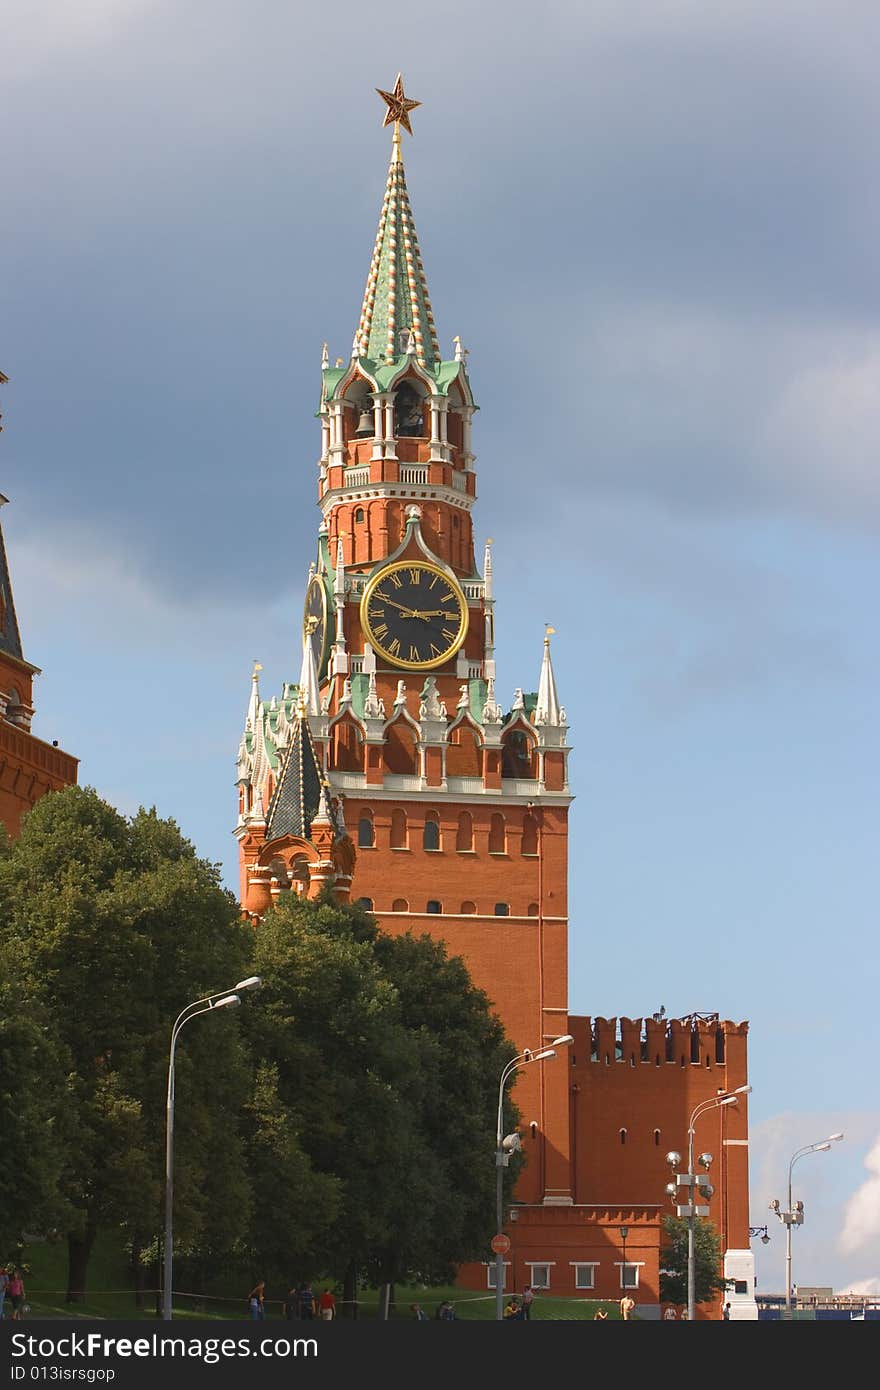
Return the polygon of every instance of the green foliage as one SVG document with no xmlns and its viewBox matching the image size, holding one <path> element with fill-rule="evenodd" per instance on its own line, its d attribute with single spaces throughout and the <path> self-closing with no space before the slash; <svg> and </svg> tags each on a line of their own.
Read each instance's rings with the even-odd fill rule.
<svg viewBox="0 0 880 1390">
<path fill-rule="evenodd" d="M 255 1193 L 254 1253 L 267 1277 L 282 1274 L 273 1262 L 282 1258 L 291 1278 L 320 1269 L 338 1277 L 355 1272 L 373 1281 L 446 1278 L 455 1264 L 484 1248 L 494 1227 L 494 1117 L 498 1079 L 511 1050 L 483 995 L 474 989 L 460 960 L 449 960 L 444 947 L 427 936 L 394 938 L 379 933 L 373 919 L 359 907 L 336 904 L 328 895 L 315 903 L 290 895 L 268 914 L 256 935 L 254 968 L 264 980 L 259 1006 L 245 1020 L 249 1041 L 259 1062 L 250 1163 L 253 1172 L 264 1171 L 271 1155 L 284 1153 L 269 1190 Z"/>
<path fill-rule="evenodd" d="M 250 971 L 251 934 L 243 927 L 233 898 L 220 887 L 217 867 L 199 859 L 174 823 L 143 809 L 127 820 L 88 788 L 70 787 L 42 798 L 24 820 L 21 835 L 0 858 L 0 952 L 16 959 L 18 988 L 16 1016 L 44 1021 L 45 1044 L 39 1069 L 43 1086 L 55 1103 L 54 1145 L 43 1136 L 44 1159 L 68 1236 L 88 1251 L 96 1231 L 107 1225 L 122 1226 L 136 1250 L 151 1243 L 162 1224 L 165 1090 L 171 1023 L 188 1001 L 235 982 Z M 248 1093 L 249 1075 L 233 1013 L 197 1022 L 182 1033 L 177 1062 L 175 1229 L 182 1240 L 224 1249 L 247 1222 L 249 1199 L 237 1114 Z M 25 1204 L 15 1203 L 21 1224 L 45 1229 L 47 1202 L 35 1191 Z"/>
<path fill-rule="evenodd" d="M 664 1215 L 660 1279 L 660 1301 L 677 1304 L 687 1304 L 688 1235 L 689 1225 L 686 1219 Z M 697 1304 L 712 1301 L 727 1285 L 721 1272 L 721 1242 L 715 1226 L 707 1220 L 699 1218 L 695 1221 L 694 1246 L 695 1300 Z"/>
</svg>

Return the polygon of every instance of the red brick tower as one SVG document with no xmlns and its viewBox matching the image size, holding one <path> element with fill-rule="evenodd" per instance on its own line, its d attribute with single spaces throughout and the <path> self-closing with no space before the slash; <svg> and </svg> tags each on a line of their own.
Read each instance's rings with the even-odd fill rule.
<svg viewBox="0 0 880 1390">
<path fill-rule="evenodd" d="M 535 693 L 517 689 L 506 711 L 496 700 L 491 541 L 476 566 L 473 524 L 477 480 L 470 428 L 475 406 L 460 338 L 449 361 L 441 358 L 403 167 L 399 126 L 410 127 L 401 80 L 387 99 L 394 135 L 386 189 L 359 321 L 348 362 L 323 354 L 318 499 L 322 517 L 306 594 L 300 679 L 266 704 L 255 672 L 238 763 L 241 902 L 255 924 L 279 892 L 314 893 L 324 881 L 368 904 L 386 932 L 431 932 L 465 960 L 476 984 L 485 990 L 520 1052 L 571 1032 L 575 1044 L 552 1063 L 523 1068 L 516 1085 L 526 1159 L 510 1224 L 509 1274 L 519 1288 L 553 1268 L 553 1287 L 620 1297 L 620 1221 L 632 1232 L 626 1263 L 640 1271 L 642 1298 L 658 1299 L 660 1221 L 666 1181 L 665 1151 L 685 1144 L 689 1108 L 723 1089 L 745 1083 L 745 1025 L 718 1024 L 709 1059 L 688 1066 L 638 1020 L 626 1021 L 626 1055 L 612 1020 L 569 1019 L 567 990 L 568 726 L 554 680 L 548 628 Z M 749 1251 L 744 1106 L 723 1141 L 731 1155 L 717 1200 L 727 1219 L 726 1244 Z M 285 789 L 307 746 L 314 771 L 304 802 Z M 488 1251 L 486 1265 L 470 1267 L 463 1276 L 485 1287 L 493 1272 Z M 309 826 L 320 796 L 324 809 L 320 847 Z"/>
<path fill-rule="evenodd" d="M 13 837 L 18 835 L 22 817 L 44 793 L 76 782 L 79 761 L 54 745 L 47 744 L 32 734 L 31 724 L 34 713 L 33 681 L 40 669 L 24 660 L 3 537 L 0 531 L 0 822 Z M 0 507 L 9 500 L 0 495 Z M 8 379 L 0 372 L 0 384 Z"/>
</svg>

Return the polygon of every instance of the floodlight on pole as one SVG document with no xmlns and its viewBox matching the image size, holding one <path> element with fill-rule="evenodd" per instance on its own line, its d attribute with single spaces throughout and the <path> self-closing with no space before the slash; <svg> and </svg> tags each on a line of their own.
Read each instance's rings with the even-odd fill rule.
<svg viewBox="0 0 880 1390">
<path fill-rule="evenodd" d="M 191 1002 L 179 1014 L 173 1026 L 170 1041 L 166 1101 L 165 1192 L 165 1222 L 163 1256 L 163 1320 L 172 1320 L 173 1208 L 174 1109 L 175 1089 L 175 1056 L 177 1039 L 183 1027 L 195 1018 L 222 1008 L 237 1007 L 241 1004 L 240 992 L 260 987 L 262 981 L 259 976 L 251 976 L 241 981 L 230 990 L 218 991 Z"/>
</svg>

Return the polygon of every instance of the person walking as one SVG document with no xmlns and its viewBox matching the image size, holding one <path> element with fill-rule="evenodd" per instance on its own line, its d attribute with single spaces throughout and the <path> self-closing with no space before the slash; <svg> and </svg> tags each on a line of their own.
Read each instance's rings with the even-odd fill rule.
<svg viewBox="0 0 880 1390">
<path fill-rule="evenodd" d="M 250 1292 L 249 1296 L 249 1301 L 250 1315 L 252 1320 L 263 1320 L 265 1317 L 265 1308 L 264 1304 L 265 1292 L 265 1281 L 259 1281 Z"/>
<path fill-rule="evenodd" d="M 413 1303 L 410 1307 L 411 1314 L 414 1319 L 420 1321 L 428 1320 L 427 1313 L 422 1309 L 418 1303 Z"/>
<path fill-rule="evenodd" d="M 522 1299 L 522 1310 L 524 1320 L 530 1320 L 531 1314 L 531 1310 L 534 1299 L 534 1292 L 531 1286 L 526 1286 L 523 1292 Z"/>
<path fill-rule="evenodd" d="M 317 1312 L 317 1302 L 310 1281 L 306 1280 L 300 1288 L 299 1293 L 299 1315 L 302 1320 L 314 1320 Z"/>
<path fill-rule="evenodd" d="M 25 1298 L 25 1288 L 21 1273 L 18 1268 L 13 1268 L 8 1283 L 6 1293 L 12 1309 L 11 1320 L 20 1320 Z"/>
<path fill-rule="evenodd" d="M 630 1320 L 632 1312 L 635 1306 L 635 1302 L 628 1294 L 624 1294 L 620 1301 L 620 1309 L 622 1320 Z"/>
<path fill-rule="evenodd" d="M 730 1314 L 731 1306 L 730 1302 L 725 1302 L 722 1309 L 722 1320 L 730 1320 Z"/>
<path fill-rule="evenodd" d="M 333 1320 L 336 1315 L 336 1299 L 331 1289 L 327 1287 L 321 1293 L 318 1299 L 318 1306 L 320 1318 L 326 1321 Z"/>
</svg>

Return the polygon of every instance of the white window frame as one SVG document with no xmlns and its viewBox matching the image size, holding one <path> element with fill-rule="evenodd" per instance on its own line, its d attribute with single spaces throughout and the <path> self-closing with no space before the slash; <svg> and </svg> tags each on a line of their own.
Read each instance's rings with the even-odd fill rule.
<svg viewBox="0 0 880 1390">
<path fill-rule="evenodd" d="M 640 1279 L 639 1272 L 640 1268 L 644 1266 L 645 1261 L 633 1261 L 627 1260 L 626 1262 L 620 1261 L 614 1262 L 619 1271 L 619 1285 L 621 1290 L 630 1291 L 638 1289 Z M 634 1282 L 630 1284 L 624 1283 L 625 1275 L 625 1271 L 634 1271 L 635 1277 Z"/>
<path fill-rule="evenodd" d="M 550 1289 L 551 1283 L 551 1270 L 555 1262 L 545 1261 L 524 1261 L 530 1271 L 530 1285 L 533 1289 L 545 1291 Z M 539 1270 L 546 1271 L 546 1283 L 539 1282 L 535 1272 Z"/>
<path fill-rule="evenodd" d="M 570 1264 L 574 1271 L 574 1279 L 575 1289 L 580 1290 L 586 1290 L 595 1289 L 596 1285 L 596 1276 L 595 1272 L 601 1262 L 581 1261 L 571 1261 Z M 588 1270 L 590 1282 L 586 1283 L 581 1282 L 581 1277 L 579 1273 L 582 1270 Z"/>
<path fill-rule="evenodd" d="M 495 1281 L 496 1271 L 496 1263 L 486 1264 L 487 1276 L 487 1288 L 494 1292 L 496 1287 Z M 506 1290 L 508 1283 L 508 1272 L 510 1268 L 510 1261 L 503 1261 L 502 1292 Z"/>
</svg>

